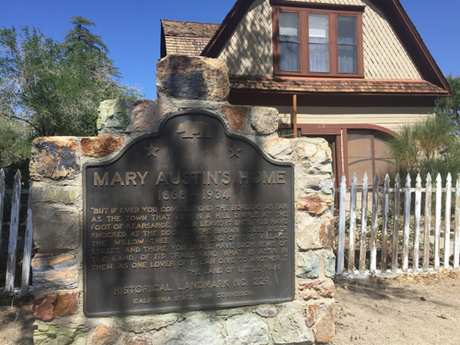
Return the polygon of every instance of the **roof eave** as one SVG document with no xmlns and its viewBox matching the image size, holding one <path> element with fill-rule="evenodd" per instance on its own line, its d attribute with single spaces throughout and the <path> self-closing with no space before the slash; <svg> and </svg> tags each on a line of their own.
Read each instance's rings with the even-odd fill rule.
<svg viewBox="0 0 460 345">
<path fill-rule="evenodd" d="M 412 59 L 422 75 L 426 80 L 446 90 L 448 95 L 452 92 L 449 84 L 443 74 L 424 42 L 418 31 L 407 14 L 399 0 L 370 0 L 373 4 L 383 11 L 387 18 L 395 29 L 395 31 L 401 41 L 408 51 Z"/>
<path fill-rule="evenodd" d="M 436 62 L 429 51 L 420 35 L 401 4 L 399 0 L 369 0 L 376 6 L 383 11 L 398 35 L 401 41 L 408 51 L 412 59 L 422 75 L 424 79 L 446 90 L 448 96 L 452 91 L 450 86 Z M 214 58 L 218 57 L 227 40 L 254 1 L 255 0 L 238 0 L 230 11 L 213 37 L 200 55 Z"/>
<path fill-rule="evenodd" d="M 418 97 L 422 96 L 425 97 L 440 98 L 448 96 L 447 90 L 445 93 L 426 93 L 422 92 L 418 93 L 412 92 L 350 92 L 336 92 L 314 91 L 292 90 L 273 90 L 265 89 L 243 88 L 232 88 L 236 92 L 254 92 L 270 94 L 308 95 L 317 96 L 323 95 L 332 97 L 337 96 L 351 96 L 355 97 L 366 96 L 376 96 L 383 97 L 388 96 L 395 97 L 393 96 L 406 97 Z"/>
<path fill-rule="evenodd" d="M 210 41 L 201 54 L 203 56 L 214 58 L 218 57 L 226 42 L 226 37 L 230 37 L 231 33 L 234 31 L 238 24 L 254 1 L 255 0 L 237 0 L 232 8 L 223 21 L 220 27 L 216 32 L 214 36 Z"/>
</svg>

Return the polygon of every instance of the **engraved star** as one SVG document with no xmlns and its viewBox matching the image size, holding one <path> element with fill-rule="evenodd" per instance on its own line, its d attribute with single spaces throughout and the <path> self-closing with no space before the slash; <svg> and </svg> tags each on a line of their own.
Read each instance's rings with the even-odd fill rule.
<svg viewBox="0 0 460 345">
<path fill-rule="evenodd" d="M 231 153 L 230 158 L 231 158 L 235 156 L 238 158 L 240 158 L 240 156 L 238 155 L 242 150 L 242 148 L 238 148 L 237 149 L 236 144 L 232 147 L 234 148 L 228 148 L 228 149 Z"/>
<path fill-rule="evenodd" d="M 146 151 L 147 149 L 147 157 L 152 156 L 156 158 L 157 158 L 156 152 L 159 151 L 159 148 L 154 147 L 153 143 L 152 142 L 149 148 L 145 148 Z"/>
</svg>

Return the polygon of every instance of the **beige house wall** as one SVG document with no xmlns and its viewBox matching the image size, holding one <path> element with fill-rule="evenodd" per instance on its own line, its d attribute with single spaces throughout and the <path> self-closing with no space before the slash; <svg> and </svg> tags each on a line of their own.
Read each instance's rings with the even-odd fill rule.
<svg viewBox="0 0 460 345">
<path fill-rule="evenodd" d="M 292 1 L 366 6 L 363 16 L 363 39 L 365 79 L 377 80 L 422 80 L 420 74 L 388 22 L 382 12 L 367 0 L 290 0 Z M 269 0 L 256 0 L 242 20 L 224 47 L 219 57 L 226 61 L 230 75 L 273 76 L 272 10 L 270 6 Z"/>
<path fill-rule="evenodd" d="M 219 57 L 227 63 L 229 75 L 273 76 L 273 72 L 272 11 L 268 0 L 256 0 L 252 5 L 224 47 Z"/>
<path fill-rule="evenodd" d="M 299 107 L 297 111 L 297 124 L 303 124 L 367 124 L 380 126 L 396 132 L 402 125 L 419 122 L 429 117 L 434 115 L 433 108 L 427 107 L 387 107 L 383 108 L 375 107 Z M 280 119 L 280 123 L 290 124 L 292 117 L 292 107 L 283 106 L 278 108 Z"/>
</svg>

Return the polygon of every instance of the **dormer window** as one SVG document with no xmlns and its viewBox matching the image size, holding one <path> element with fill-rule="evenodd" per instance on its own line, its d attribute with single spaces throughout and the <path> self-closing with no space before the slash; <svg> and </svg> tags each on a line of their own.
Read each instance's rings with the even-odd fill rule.
<svg viewBox="0 0 460 345">
<path fill-rule="evenodd" d="M 282 6 L 274 6 L 274 30 L 275 74 L 280 75 L 318 76 L 333 77 L 341 76 L 346 77 L 363 77 L 362 36 L 362 11 L 351 11 L 311 8 L 302 8 Z"/>
</svg>

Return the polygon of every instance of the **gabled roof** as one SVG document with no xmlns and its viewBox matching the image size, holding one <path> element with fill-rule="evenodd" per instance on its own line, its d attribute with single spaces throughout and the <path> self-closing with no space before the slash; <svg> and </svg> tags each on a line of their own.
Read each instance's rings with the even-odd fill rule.
<svg viewBox="0 0 460 345">
<path fill-rule="evenodd" d="M 162 33 L 161 50 L 161 57 L 168 55 L 200 55 L 201 53 L 220 26 L 220 24 L 212 24 L 165 20 L 161 20 Z"/>
<path fill-rule="evenodd" d="M 254 1 L 255 0 L 237 0 L 233 7 L 227 15 L 217 31 L 216 32 L 203 51 L 201 55 L 209 57 L 217 57 L 227 41 L 243 17 Z"/>
<path fill-rule="evenodd" d="M 441 94 L 444 95 L 451 90 L 449 85 L 435 61 L 412 22 L 403 8 L 399 0 L 369 0 L 385 14 L 395 31 L 401 41 L 406 48 L 412 60 L 415 64 L 425 80 L 437 86 L 442 90 Z M 245 14 L 255 0 L 237 0 L 235 4 L 200 55 L 210 57 L 217 57 Z M 271 0 L 271 2 L 276 2 L 276 0 Z"/>
</svg>

